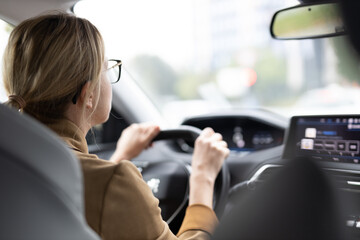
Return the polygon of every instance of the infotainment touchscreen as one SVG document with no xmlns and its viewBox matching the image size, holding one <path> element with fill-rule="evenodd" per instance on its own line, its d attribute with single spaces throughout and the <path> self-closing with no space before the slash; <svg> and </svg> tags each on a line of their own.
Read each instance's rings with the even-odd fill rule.
<svg viewBox="0 0 360 240">
<path fill-rule="evenodd" d="M 359 150 L 360 146 L 360 115 L 336 115 L 334 116 L 296 116 L 291 119 L 290 125 L 285 146 L 283 158 L 286 159 L 304 156 L 312 158 L 321 161 L 326 161 L 347 163 L 360 164 L 360 158 Z"/>
</svg>

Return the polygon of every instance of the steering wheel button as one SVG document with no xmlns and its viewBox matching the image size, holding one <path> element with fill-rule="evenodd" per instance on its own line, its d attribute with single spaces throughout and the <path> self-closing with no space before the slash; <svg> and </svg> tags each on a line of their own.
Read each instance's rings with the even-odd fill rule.
<svg viewBox="0 0 360 240">
<path fill-rule="evenodd" d="M 355 224 L 355 220 L 347 220 L 346 222 L 346 226 L 349 227 L 354 227 L 356 223 Z"/>
<path fill-rule="evenodd" d="M 360 221 L 358 221 L 360 220 L 356 221 L 355 226 L 356 228 L 360 229 Z"/>
</svg>

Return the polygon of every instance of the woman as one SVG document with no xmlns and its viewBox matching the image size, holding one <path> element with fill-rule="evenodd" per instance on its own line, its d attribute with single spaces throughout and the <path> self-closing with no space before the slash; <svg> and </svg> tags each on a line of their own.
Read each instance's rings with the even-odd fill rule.
<svg viewBox="0 0 360 240">
<path fill-rule="evenodd" d="M 110 161 L 101 160 L 95 155 L 89 154 L 85 138 L 87 132 L 95 125 L 107 121 L 111 106 L 112 94 L 110 80 L 107 76 L 107 62 L 104 55 L 104 46 L 102 38 L 97 29 L 88 21 L 65 13 L 57 13 L 37 17 L 24 21 L 12 31 L 4 56 L 4 84 L 9 97 L 7 104 L 33 116 L 53 130 L 63 139 L 79 158 L 83 169 L 85 196 L 85 211 L 88 224 L 104 239 L 203 239 L 208 237 L 217 221 L 212 209 L 212 201 L 214 182 L 224 160 L 230 152 L 221 135 L 208 128 L 204 130 L 196 142 L 192 162 L 192 172 L 190 180 L 189 206 L 181 228 L 176 238 L 161 217 L 158 202 L 134 165 L 129 160 L 138 155 L 144 148 L 148 147 L 151 141 L 159 133 L 159 127 L 152 124 L 135 124 L 124 130 L 118 142 L 117 147 Z"/>
</svg>

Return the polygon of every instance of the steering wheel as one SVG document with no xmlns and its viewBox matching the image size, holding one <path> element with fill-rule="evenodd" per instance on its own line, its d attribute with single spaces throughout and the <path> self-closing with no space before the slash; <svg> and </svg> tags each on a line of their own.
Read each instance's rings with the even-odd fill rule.
<svg viewBox="0 0 360 240">
<path fill-rule="evenodd" d="M 219 219 L 220 218 L 225 208 L 228 196 L 228 192 L 230 184 L 230 175 L 226 163 L 224 162 L 215 182 L 214 193 L 214 199 L 213 208 Z M 152 141 L 165 140 L 176 139 L 180 139 L 191 142 L 195 142 L 195 141 L 202 131 L 198 128 L 191 126 L 182 125 L 180 127 L 173 129 L 162 130 Z"/>
</svg>

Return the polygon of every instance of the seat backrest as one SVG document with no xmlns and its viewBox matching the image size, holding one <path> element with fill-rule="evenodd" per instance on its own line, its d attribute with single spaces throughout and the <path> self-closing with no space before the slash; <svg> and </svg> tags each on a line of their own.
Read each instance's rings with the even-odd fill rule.
<svg viewBox="0 0 360 240">
<path fill-rule="evenodd" d="M 0 220 L 1 226 L 0 239 L 34 239 L 38 240 L 61 239 L 91 240 L 99 238 L 87 225 L 84 215 L 82 178 L 79 163 L 62 141 L 52 132 L 32 118 L 0 104 Z"/>
<path fill-rule="evenodd" d="M 292 160 L 276 174 L 271 177 L 264 183 L 246 196 L 239 198 L 238 205 L 234 207 L 228 215 L 224 217 L 214 235 L 214 240 L 241 239 L 259 239 L 263 240 L 267 239 L 286 240 L 290 239 L 294 240 L 313 239 L 342 240 L 349 239 L 345 227 L 345 223 L 337 196 L 330 180 L 317 164 L 310 160 L 305 158 Z"/>
</svg>

